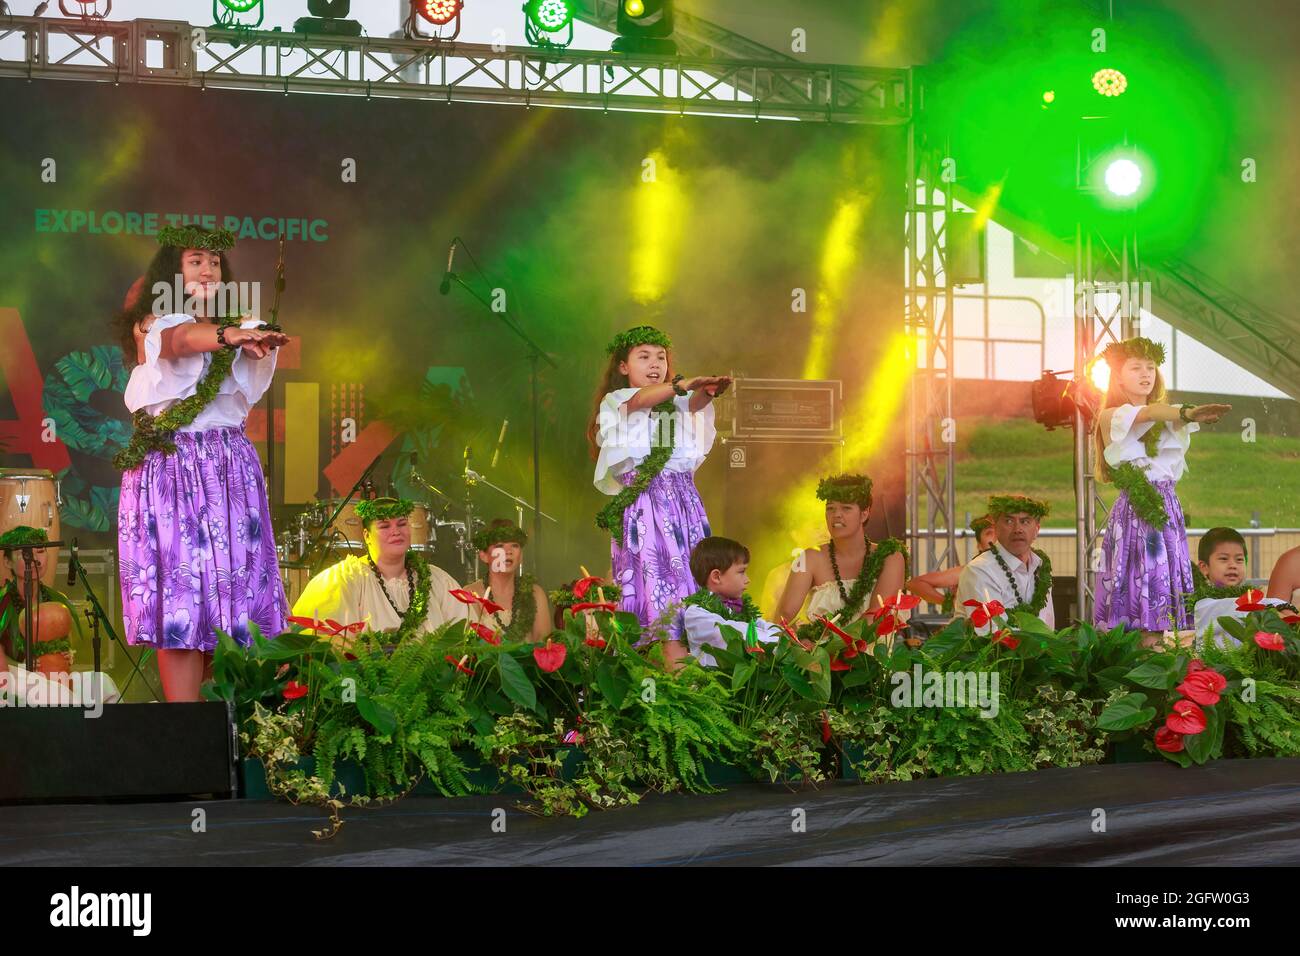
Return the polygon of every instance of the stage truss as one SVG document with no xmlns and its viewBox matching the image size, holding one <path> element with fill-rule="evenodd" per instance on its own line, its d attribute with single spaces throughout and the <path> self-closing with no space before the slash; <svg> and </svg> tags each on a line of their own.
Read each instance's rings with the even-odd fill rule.
<svg viewBox="0 0 1300 956">
<path fill-rule="evenodd" d="M 606 51 L 563 50 L 375 37 L 332 37 L 191 25 L 182 21 L 141 20 L 119 21 L 14 16 L 0 20 L 0 76 L 269 90 L 285 93 L 329 93 L 429 100 L 734 116 L 760 120 L 794 120 L 901 126 L 912 117 L 907 70 L 804 63 L 792 60 L 636 56 Z"/>
</svg>

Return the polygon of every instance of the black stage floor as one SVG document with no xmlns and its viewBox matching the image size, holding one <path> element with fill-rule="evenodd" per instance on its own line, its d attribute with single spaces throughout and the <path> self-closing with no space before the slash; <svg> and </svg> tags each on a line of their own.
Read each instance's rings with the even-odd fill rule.
<svg viewBox="0 0 1300 956">
<path fill-rule="evenodd" d="M 383 808 L 345 811 L 346 824 L 335 838 L 319 842 L 309 832 L 324 823 L 321 811 L 262 801 L 231 801 L 0 807 L 0 866 L 132 866 L 633 865 L 1124 865 L 1260 865 L 1300 863 L 1300 760 L 1236 760 L 1185 770 L 1167 763 L 1128 764 L 866 786 L 842 781 L 820 791 L 790 792 L 778 786 L 747 785 L 714 795 L 650 795 L 639 806 L 589 814 L 585 819 L 541 819 L 522 811 L 505 795 L 454 799 L 411 798 Z M 191 832 L 194 808 L 206 810 L 206 833 Z M 506 809 L 506 833 L 493 833 L 494 808 Z M 1105 832 L 1094 832 L 1098 809 L 1105 811 Z M 794 831 L 802 809 L 807 831 Z"/>
</svg>

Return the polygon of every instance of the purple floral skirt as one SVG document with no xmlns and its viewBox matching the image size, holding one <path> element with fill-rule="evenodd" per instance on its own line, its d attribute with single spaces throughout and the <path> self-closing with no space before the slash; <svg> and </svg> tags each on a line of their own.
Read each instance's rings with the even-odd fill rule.
<svg viewBox="0 0 1300 956">
<path fill-rule="evenodd" d="M 1163 532 L 1154 529 L 1135 514 L 1126 493 L 1121 492 L 1110 512 L 1105 530 L 1103 557 L 1097 580 L 1094 622 L 1097 627 L 1107 629 L 1123 624 L 1138 630 L 1161 631 L 1172 628 L 1183 629 L 1193 626 L 1181 596 L 1194 590 L 1184 518 L 1172 480 L 1152 483 L 1160 493 L 1170 520 Z"/>
<path fill-rule="evenodd" d="M 123 473 L 119 510 L 118 537 L 123 612 L 127 641 L 160 649 L 214 650 L 220 629 L 245 646 L 251 643 L 250 624 L 254 623 L 270 639 L 284 632 L 288 608 L 280 575 L 260 460 L 241 426 L 175 434 L 176 454 L 150 453 L 139 467 Z"/>
<path fill-rule="evenodd" d="M 691 473 L 664 470 L 652 480 L 647 488 L 625 511 L 622 542 L 611 541 L 611 556 L 614 579 L 621 589 L 620 609 L 636 614 L 643 627 L 649 627 L 657 622 L 669 629 L 677 603 L 697 590 L 689 565 L 690 554 L 697 543 L 711 534 L 706 513 Z M 635 470 L 618 477 L 625 486 L 632 484 L 636 476 Z"/>
</svg>

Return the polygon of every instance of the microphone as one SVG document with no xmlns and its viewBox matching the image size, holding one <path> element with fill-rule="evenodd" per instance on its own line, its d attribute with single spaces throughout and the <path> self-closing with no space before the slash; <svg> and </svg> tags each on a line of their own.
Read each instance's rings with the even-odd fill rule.
<svg viewBox="0 0 1300 956">
<path fill-rule="evenodd" d="M 71 548 L 71 553 L 69 561 L 68 572 L 67 586 L 70 587 L 74 586 L 76 582 L 76 568 L 78 560 L 78 539 L 74 537 Z"/>
<path fill-rule="evenodd" d="M 497 464 L 498 458 L 502 447 L 508 424 L 508 419 L 504 419 L 500 431 L 497 444 L 490 462 L 490 467 L 495 468 Z"/>
<path fill-rule="evenodd" d="M 455 251 L 458 240 L 454 238 L 448 250 L 448 255 L 446 269 L 439 286 L 439 293 L 444 296 L 449 294 L 452 279 L 454 276 L 452 269 Z"/>
</svg>

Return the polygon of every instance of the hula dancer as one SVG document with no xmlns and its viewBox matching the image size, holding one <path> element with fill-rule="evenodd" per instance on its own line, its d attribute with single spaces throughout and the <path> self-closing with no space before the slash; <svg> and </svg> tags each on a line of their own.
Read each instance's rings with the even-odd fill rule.
<svg viewBox="0 0 1300 956">
<path fill-rule="evenodd" d="M 956 611 L 975 621 L 979 631 L 991 630 L 994 626 L 988 606 L 992 601 L 1001 604 L 1007 614 L 1016 610 L 1026 610 L 1036 615 L 1050 628 L 1056 627 L 1052 597 L 1052 565 L 1046 553 L 1033 547 L 1049 507 L 1046 502 L 1021 495 L 995 495 L 988 498 L 988 513 L 993 520 L 996 538 L 992 546 L 972 559 L 961 572 L 956 595 Z"/>
<path fill-rule="evenodd" d="M 528 536 L 524 530 L 508 520 L 498 518 L 474 537 L 473 543 L 479 553 L 479 558 L 488 568 L 485 585 L 483 580 L 477 580 L 468 585 L 468 590 L 506 608 L 489 614 L 481 605 L 474 605 L 473 619 L 497 631 L 505 641 L 541 641 L 551 632 L 549 608 L 546 593 L 531 574 L 516 574 Z"/>
<path fill-rule="evenodd" d="M 902 590 L 907 576 L 907 552 L 902 542 L 892 537 L 873 543 L 866 532 L 873 501 L 871 479 L 864 475 L 849 474 L 821 479 L 815 495 L 825 503 L 825 518 L 831 541 L 821 547 L 805 549 L 788 579 L 778 606 L 778 619 L 789 623 L 795 619 L 807 598 L 806 619 L 828 616 L 842 623 L 849 623 L 878 606 L 880 599 L 893 596 Z"/>
<path fill-rule="evenodd" d="M 595 463 L 594 485 L 612 499 L 597 516 L 597 526 L 610 533 L 613 577 L 621 589 L 620 609 L 635 613 L 643 627 L 666 625 L 676 603 L 697 590 L 689 569 L 689 553 L 711 531 L 692 475 L 704 461 L 715 437 L 713 398 L 725 392 L 733 380 L 728 376 L 687 377 L 673 372 L 670 337 L 651 326 L 638 326 L 617 335 L 607 348 L 609 358 L 586 433 Z"/>
<path fill-rule="evenodd" d="M 1190 438 L 1203 422 L 1217 422 L 1232 406 L 1219 404 L 1173 406 L 1165 403 L 1166 392 L 1159 368 L 1165 357 L 1163 346 L 1147 338 L 1138 337 L 1108 345 L 1102 356 L 1110 368 L 1109 386 L 1095 432 L 1099 478 L 1112 482 L 1120 492 L 1108 516 L 1100 571 L 1097 579 L 1094 621 L 1099 628 L 1109 629 L 1122 624 L 1152 634 L 1189 628 L 1191 620 L 1181 596 L 1194 591 L 1184 518 L 1174 487 L 1185 471 Z"/>
<path fill-rule="evenodd" d="M 218 305 L 234 282 L 226 251 L 234 244 L 234 233 L 186 228 L 164 228 L 157 237 L 161 245 L 142 280 L 136 283 L 115 323 L 128 367 L 134 366 L 123 397 L 136 429 L 129 444 L 113 461 L 123 472 L 117 519 L 123 613 L 128 643 L 156 648 L 164 692 L 168 701 L 196 701 L 220 630 L 247 645 L 254 622 L 268 638 L 284 631 L 287 606 L 277 562 L 263 475 L 258 455 L 244 432 L 248 412 L 270 386 L 275 369 L 275 350 L 287 342 L 285 334 L 248 315 L 218 315 Z M 156 314 L 149 298 L 158 287 L 170 288 L 179 275 L 186 297 L 185 310 Z"/>
<path fill-rule="evenodd" d="M 411 536 L 409 517 L 415 505 L 407 499 L 382 498 L 359 501 L 355 510 L 363 525 L 363 539 L 367 549 L 364 557 L 349 555 L 311 579 L 294 606 L 294 616 L 319 620 L 334 620 L 346 626 L 366 622 L 368 631 L 395 635 L 394 645 L 409 636 L 431 632 L 448 621 L 467 619 L 468 607 L 450 594 L 460 586 L 448 573 L 424 560 L 423 556 L 410 548 Z"/>
</svg>

